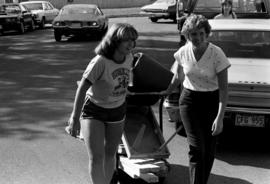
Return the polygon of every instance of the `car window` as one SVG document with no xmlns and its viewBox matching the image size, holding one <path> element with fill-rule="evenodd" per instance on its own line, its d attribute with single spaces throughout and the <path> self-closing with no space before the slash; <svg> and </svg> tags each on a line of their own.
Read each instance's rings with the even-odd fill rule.
<svg viewBox="0 0 270 184">
<path fill-rule="evenodd" d="M 270 31 L 214 31 L 210 34 L 209 39 L 209 41 L 217 45 L 222 48 L 225 53 L 228 57 L 254 58 L 270 58 Z"/>
<path fill-rule="evenodd" d="M 42 3 L 32 3 L 28 4 L 23 4 L 23 6 L 30 10 L 43 10 Z"/>
<path fill-rule="evenodd" d="M 158 0 L 155 2 L 161 3 L 165 3 L 172 4 L 176 2 L 176 0 Z"/>
<path fill-rule="evenodd" d="M 43 4 L 45 5 L 45 10 L 51 10 L 52 9 L 48 4 L 48 3 Z"/>
<path fill-rule="evenodd" d="M 100 8 L 97 8 L 96 13 L 96 15 L 103 15 L 103 13 Z"/>
<path fill-rule="evenodd" d="M 54 9 L 55 8 L 51 5 L 53 4 L 48 3 L 47 4 L 50 9 Z"/>
<path fill-rule="evenodd" d="M 81 8 L 64 8 L 61 10 L 61 14 L 95 14 L 95 9 L 93 8 L 83 7 L 79 7 Z"/>
<path fill-rule="evenodd" d="M 9 6 L 5 6 L 5 8 L 4 8 L 6 13 L 19 13 L 21 10 L 19 6 L 17 5 L 7 5 Z"/>
</svg>

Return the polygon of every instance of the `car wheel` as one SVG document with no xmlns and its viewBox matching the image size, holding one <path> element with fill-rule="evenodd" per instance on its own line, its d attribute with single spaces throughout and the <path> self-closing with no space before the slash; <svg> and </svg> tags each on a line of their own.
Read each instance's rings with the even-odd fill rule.
<svg viewBox="0 0 270 184">
<path fill-rule="evenodd" d="M 62 36 L 58 31 L 54 31 L 54 36 L 56 41 L 59 42 L 61 41 Z"/>
<path fill-rule="evenodd" d="M 41 29 L 44 29 L 45 25 L 45 18 L 43 17 L 39 25 L 40 30 Z"/>
<path fill-rule="evenodd" d="M 24 23 L 22 22 L 20 22 L 19 26 L 18 31 L 20 34 L 24 34 L 25 32 Z"/>
<path fill-rule="evenodd" d="M 33 20 L 32 20 L 30 24 L 30 29 L 29 27 L 30 31 L 33 31 L 35 28 L 35 24 Z"/>
<path fill-rule="evenodd" d="M 152 17 L 149 19 L 153 22 L 157 22 L 158 20 L 158 18 L 154 17 Z"/>
<path fill-rule="evenodd" d="M 4 35 L 4 30 L 2 29 L 0 29 L 0 35 Z M 1 25 L 0 24 L 0 26 L 1 26 Z"/>
</svg>

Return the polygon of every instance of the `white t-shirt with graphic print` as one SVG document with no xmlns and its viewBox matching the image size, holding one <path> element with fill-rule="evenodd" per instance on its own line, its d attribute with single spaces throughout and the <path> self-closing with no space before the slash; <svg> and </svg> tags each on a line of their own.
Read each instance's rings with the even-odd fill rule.
<svg viewBox="0 0 270 184">
<path fill-rule="evenodd" d="M 230 67 L 230 63 L 222 50 L 217 46 L 211 43 L 209 43 L 206 50 L 198 62 L 194 55 L 192 48 L 192 43 L 187 41 L 187 44 L 179 49 L 174 55 L 177 62 L 182 66 L 185 77 L 183 82 L 183 86 L 188 89 L 196 91 L 213 91 L 218 89 L 217 73 L 218 73 L 227 68 Z"/>
<path fill-rule="evenodd" d="M 87 94 L 92 102 L 101 107 L 106 108 L 113 108 L 118 107 L 124 103 L 126 96 L 127 89 L 130 77 L 131 70 L 133 59 L 133 55 L 129 53 L 126 57 L 124 62 L 120 64 L 115 63 L 114 61 L 106 58 L 106 57 L 98 55 L 94 57 L 88 65 L 83 75 L 83 77 L 89 80 L 93 85 L 88 89 Z"/>
</svg>

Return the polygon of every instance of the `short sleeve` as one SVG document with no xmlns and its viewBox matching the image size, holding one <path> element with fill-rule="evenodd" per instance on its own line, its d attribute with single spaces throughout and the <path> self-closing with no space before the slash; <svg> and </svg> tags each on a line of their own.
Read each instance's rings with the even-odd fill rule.
<svg viewBox="0 0 270 184">
<path fill-rule="evenodd" d="M 174 53 L 175 62 L 176 60 L 178 64 L 181 65 L 181 62 L 182 58 L 181 60 L 182 56 L 181 58 L 182 54 L 181 54 L 183 51 L 182 47 L 183 48 L 182 46 L 178 51 Z"/>
<path fill-rule="evenodd" d="M 105 67 L 104 63 L 100 57 L 99 58 L 95 57 L 95 58 L 91 60 L 83 74 L 83 77 L 87 79 L 92 83 L 93 83 L 101 77 L 105 69 Z"/>
<path fill-rule="evenodd" d="M 231 65 L 228 59 L 225 54 L 221 48 L 217 47 L 216 52 L 216 56 L 215 63 L 216 73 L 218 73 L 231 66 Z"/>
</svg>

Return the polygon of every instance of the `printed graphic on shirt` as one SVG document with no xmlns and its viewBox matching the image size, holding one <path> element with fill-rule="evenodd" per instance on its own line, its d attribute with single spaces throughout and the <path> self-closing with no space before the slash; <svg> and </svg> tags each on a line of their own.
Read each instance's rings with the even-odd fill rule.
<svg viewBox="0 0 270 184">
<path fill-rule="evenodd" d="M 118 96 L 122 95 L 126 93 L 126 89 L 128 85 L 129 79 L 129 70 L 126 68 L 120 68 L 116 70 L 112 73 L 112 77 L 113 79 L 117 84 L 114 88 L 113 92 L 112 93 L 113 96 Z"/>
</svg>

